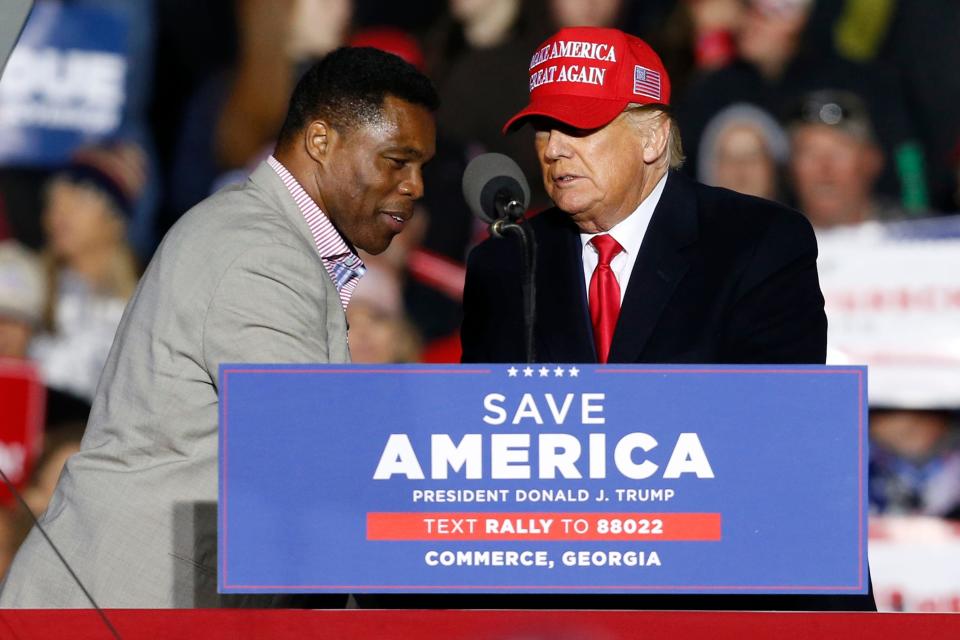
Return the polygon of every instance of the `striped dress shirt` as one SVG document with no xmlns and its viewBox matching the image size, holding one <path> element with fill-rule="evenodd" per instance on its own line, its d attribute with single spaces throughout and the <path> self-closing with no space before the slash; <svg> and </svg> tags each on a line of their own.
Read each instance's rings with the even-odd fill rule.
<svg viewBox="0 0 960 640">
<path fill-rule="evenodd" d="M 300 210 L 310 230 L 318 252 L 329 275 L 339 293 L 342 305 L 345 311 L 355 289 L 366 269 L 361 259 L 349 246 L 328 218 L 291 173 L 277 160 L 271 155 L 267 161 L 281 179 Z"/>
</svg>

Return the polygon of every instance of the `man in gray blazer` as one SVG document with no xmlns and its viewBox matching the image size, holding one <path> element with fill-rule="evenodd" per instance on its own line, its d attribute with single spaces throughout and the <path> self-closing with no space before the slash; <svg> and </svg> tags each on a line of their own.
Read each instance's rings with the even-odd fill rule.
<svg viewBox="0 0 960 640">
<path fill-rule="evenodd" d="M 372 49 L 338 49 L 311 68 L 297 85 L 274 155 L 253 172 L 246 184 L 217 193 L 188 212 L 166 236 L 126 310 L 98 388 L 81 451 L 69 460 L 41 524 L 101 608 L 201 607 L 269 603 L 269 599 L 218 596 L 216 592 L 216 519 L 218 428 L 218 368 L 221 362 L 349 362 L 344 308 L 364 268 L 354 248 L 381 253 L 413 215 L 413 202 L 423 194 L 422 166 L 434 153 L 436 94 L 428 79 L 398 58 Z M 17 555 L 0 592 L 1 607 L 88 607 L 92 605 L 35 527 Z"/>
</svg>

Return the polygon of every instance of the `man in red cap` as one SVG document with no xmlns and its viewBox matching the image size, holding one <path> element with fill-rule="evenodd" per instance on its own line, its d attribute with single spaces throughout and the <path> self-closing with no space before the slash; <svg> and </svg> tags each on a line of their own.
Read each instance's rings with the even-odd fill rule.
<svg viewBox="0 0 960 640">
<path fill-rule="evenodd" d="M 802 214 L 769 201 L 699 184 L 676 171 L 684 159 L 679 132 L 670 114 L 670 79 L 658 55 L 643 41 L 613 29 L 571 28 L 560 31 L 534 52 L 530 66 L 530 104 L 507 123 L 505 131 L 526 123 L 534 126 L 544 185 L 556 205 L 528 221 L 538 242 L 536 356 L 541 362 L 606 363 L 825 363 L 826 320 L 816 267 L 817 247 L 812 228 Z M 489 239 L 473 250 L 468 262 L 462 334 L 464 362 L 519 362 L 525 359 L 519 246 L 510 240 Z M 491 606 L 603 608 L 875 610 L 872 594 L 861 596 L 680 595 L 532 597 L 484 603 Z"/>
<path fill-rule="evenodd" d="M 658 55 L 643 41 L 615 29 L 565 28 L 535 50 L 529 68 L 530 103 L 505 124 L 505 133 L 526 123 L 534 127 L 545 189 L 557 206 L 528 221 L 538 242 L 536 348 L 537 359 L 547 362 L 770 363 L 824 363 L 826 343 L 826 320 L 816 267 L 817 247 L 811 226 L 801 214 L 772 202 L 698 184 L 675 170 L 684 162 L 679 132 L 670 113 L 670 79 Z M 519 249 L 512 241 L 491 239 L 478 246 L 469 258 L 462 337 L 464 361 L 513 362 L 525 359 Z"/>
</svg>

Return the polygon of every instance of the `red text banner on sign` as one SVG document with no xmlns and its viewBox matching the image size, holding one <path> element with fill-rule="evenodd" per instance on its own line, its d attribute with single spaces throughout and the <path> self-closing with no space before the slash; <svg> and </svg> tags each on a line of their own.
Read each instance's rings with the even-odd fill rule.
<svg viewBox="0 0 960 640">
<path fill-rule="evenodd" d="M 367 514 L 367 540 L 524 540 L 619 541 L 652 540 L 687 541 L 716 541 L 721 539 L 721 515 L 717 513 L 542 513 L 538 512 L 462 513 L 394 513 L 372 512 Z"/>
</svg>

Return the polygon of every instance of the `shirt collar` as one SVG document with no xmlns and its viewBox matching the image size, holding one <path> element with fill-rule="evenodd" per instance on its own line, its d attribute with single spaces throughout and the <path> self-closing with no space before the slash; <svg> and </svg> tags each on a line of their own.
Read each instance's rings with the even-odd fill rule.
<svg viewBox="0 0 960 640">
<path fill-rule="evenodd" d="M 284 183 L 307 223 L 321 258 L 325 260 L 350 259 L 354 256 L 360 267 L 364 266 L 358 256 L 309 194 L 283 164 L 271 155 L 267 160 L 268 164 L 272 167 Z"/>
<path fill-rule="evenodd" d="M 626 254 L 635 254 L 639 251 L 644 235 L 664 189 L 669 172 L 665 172 L 652 191 L 638 206 L 630 215 L 607 231 L 623 248 Z M 599 234 L 580 233 L 582 247 L 585 248 L 593 237 Z"/>
<path fill-rule="evenodd" d="M 340 234 L 329 219 L 291 173 L 272 155 L 266 160 L 281 179 L 304 218 L 309 228 L 317 250 L 327 272 L 338 291 L 343 309 L 346 310 L 359 279 L 365 274 L 366 268 L 359 256 Z"/>
</svg>

